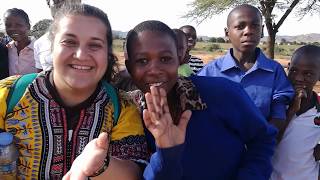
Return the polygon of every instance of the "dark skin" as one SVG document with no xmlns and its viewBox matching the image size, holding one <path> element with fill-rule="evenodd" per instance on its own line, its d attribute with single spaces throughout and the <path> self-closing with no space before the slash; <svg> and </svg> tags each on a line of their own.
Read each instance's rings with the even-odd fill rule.
<svg viewBox="0 0 320 180">
<path fill-rule="evenodd" d="M 232 55 L 236 61 L 241 70 L 245 72 L 252 68 L 256 61 L 258 54 L 256 54 L 256 48 L 259 44 L 263 28 L 262 23 L 262 18 L 260 13 L 256 8 L 243 6 L 235 9 L 229 14 L 227 22 L 227 28 L 225 28 L 225 35 L 229 38 L 232 45 Z M 285 126 L 284 120 L 273 118 L 268 119 L 269 123 L 276 127 L 277 129 L 281 129 Z"/>
<path fill-rule="evenodd" d="M 178 75 L 177 72 L 179 65 L 179 60 L 177 48 L 173 38 L 166 34 L 161 32 L 147 31 L 140 32 L 132 41 L 131 47 L 128 51 L 128 58 L 126 61 L 126 66 L 135 84 L 145 95 L 147 105 L 148 109 L 143 110 L 143 114 L 145 125 L 154 137 L 157 147 L 164 148 L 171 147 L 183 143 L 185 139 L 186 127 L 191 115 L 191 111 L 187 110 L 183 112 L 177 106 L 178 103 L 176 101 L 177 97 L 174 93 L 174 86 L 176 83 Z"/>
<path fill-rule="evenodd" d="M 305 55 L 307 54 L 298 54 L 294 55 L 289 66 L 289 70 L 288 77 L 295 89 L 296 93 L 294 99 L 290 105 L 287 111 L 287 119 L 284 128 L 280 130 L 279 134 L 280 134 L 281 139 L 283 135 L 287 126 L 288 126 L 294 115 L 298 116 L 304 113 L 310 109 L 316 106 L 317 96 L 313 92 L 313 88 L 320 79 L 320 71 L 319 73 L 320 65 L 320 61 L 319 57 L 317 58 L 311 54 Z M 320 147 L 318 144 L 314 149 L 314 156 L 316 161 L 320 160 Z"/>
<path fill-rule="evenodd" d="M 28 37 L 28 33 L 30 29 L 30 25 L 21 17 L 19 16 L 13 15 L 10 13 L 6 13 L 4 17 L 5 22 L 5 26 L 7 34 L 16 42 L 15 44 L 17 49 L 18 55 L 22 49 L 29 45 L 31 41 L 30 40 Z"/>
</svg>

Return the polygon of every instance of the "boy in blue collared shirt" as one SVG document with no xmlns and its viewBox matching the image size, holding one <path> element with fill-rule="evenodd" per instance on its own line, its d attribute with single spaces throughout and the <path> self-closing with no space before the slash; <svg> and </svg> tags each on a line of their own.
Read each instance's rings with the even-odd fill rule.
<svg viewBox="0 0 320 180">
<path fill-rule="evenodd" d="M 198 74 L 204 76 L 217 76 L 224 77 L 233 81 L 240 83 L 268 121 L 279 129 L 283 127 L 286 116 L 286 105 L 288 105 L 294 94 L 294 91 L 281 65 L 277 62 L 266 57 L 263 53 L 257 46 L 259 44 L 262 32 L 262 17 L 260 11 L 254 6 L 243 4 L 235 8 L 229 13 L 227 21 L 227 28 L 225 28 L 225 34 L 230 40 L 233 46 L 226 55 L 206 65 Z"/>
</svg>

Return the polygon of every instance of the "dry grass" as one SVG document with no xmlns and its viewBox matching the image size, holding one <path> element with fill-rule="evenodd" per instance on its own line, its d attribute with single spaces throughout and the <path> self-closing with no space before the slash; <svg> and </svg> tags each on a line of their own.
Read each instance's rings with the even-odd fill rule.
<svg viewBox="0 0 320 180">
<path fill-rule="evenodd" d="M 200 58 L 204 61 L 205 64 L 211 61 L 212 60 L 222 56 L 226 53 L 226 50 L 221 50 L 213 52 L 204 51 L 203 48 L 197 48 L 200 49 L 192 52 L 190 52 L 194 55 Z M 121 47 L 122 42 L 121 40 L 117 40 L 113 42 L 115 47 L 114 46 L 115 53 L 118 58 L 119 62 L 119 69 L 121 70 L 125 68 L 124 58 L 123 54 L 122 45 Z M 289 59 L 291 57 L 285 56 L 277 56 L 277 54 L 275 60 L 277 61 L 286 69 L 288 65 Z M 318 82 L 314 89 L 317 93 L 320 93 L 320 82 Z M 225 48 L 230 47 L 228 46 L 230 45 L 226 44 L 223 48 Z M 198 45 L 205 46 L 201 44 L 200 44 Z"/>
</svg>

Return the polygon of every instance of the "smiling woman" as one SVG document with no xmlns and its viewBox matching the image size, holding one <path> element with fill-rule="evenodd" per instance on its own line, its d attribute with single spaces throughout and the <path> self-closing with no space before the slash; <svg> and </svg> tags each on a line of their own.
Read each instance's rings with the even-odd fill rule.
<svg viewBox="0 0 320 180">
<path fill-rule="evenodd" d="M 53 69 L 40 74 L 36 78 L 28 87 L 19 101 L 15 106 L 12 112 L 7 114 L 7 100 L 9 92 L 15 84 L 17 76 L 11 77 L 0 82 L 0 130 L 12 133 L 17 140 L 16 142 L 20 152 L 18 170 L 18 179 L 61 179 L 66 174 L 65 178 L 75 178 L 75 179 L 98 176 L 101 169 L 106 170 L 103 175 L 107 179 L 136 179 L 140 173 L 139 165 L 146 159 L 146 144 L 141 119 L 136 107 L 129 101 L 125 99 L 123 93 L 117 93 L 108 82 L 112 79 L 113 70 L 116 60 L 112 50 L 112 32 L 107 15 L 98 8 L 83 4 L 63 7 L 56 15 L 50 33 L 50 37 L 52 41 Z M 84 151 L 91 151 L 83 148 L 89 143 L 102 148 L 99 152 L 102 158 L 95 159 L 93 165 L 70 168 L 73 162 Z M 121 110 L 120 114 L 115 114 L 119 108 Z"/>
</svg>

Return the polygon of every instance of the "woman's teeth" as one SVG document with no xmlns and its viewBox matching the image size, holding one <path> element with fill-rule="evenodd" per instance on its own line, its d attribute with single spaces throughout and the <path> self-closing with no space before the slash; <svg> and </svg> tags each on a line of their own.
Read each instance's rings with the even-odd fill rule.
<svg viewBox="0 0 320 180">
<path fill-rule="evenodd" d="M 71 67 L 75 69 L 84 70 L 89 70 L 93 68 L 89 66 L 72 65 Z"/>
</svg>

